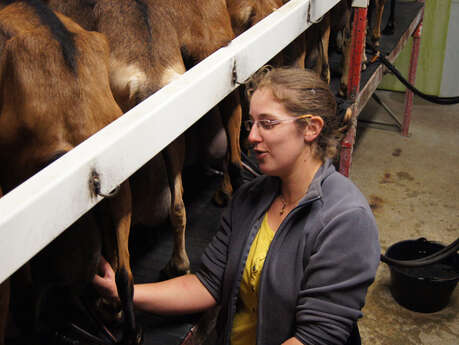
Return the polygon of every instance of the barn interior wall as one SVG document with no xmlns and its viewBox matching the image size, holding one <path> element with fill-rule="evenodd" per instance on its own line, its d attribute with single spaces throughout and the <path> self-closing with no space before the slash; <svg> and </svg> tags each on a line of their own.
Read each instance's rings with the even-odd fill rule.
<svg viewBox="0 0 459 345">
<path fill-rule="evenodd" d="M 440 96 L 446 97 L 450 97 L 459 95 L 459 68 L 456 67 L 459 60 L 459 0 L 452 0 L 451 7 L 448 31 L 447 44 L 446 48 L 443 72 L 441 87 L 440 92 Z"/>
<path fill-rule="evenodd" d="M 454 69 L 453 66 L 446 57 L 446 51 L 458 46 L 459 42 L 459 36 L 452 31 L 448 30 L 454 29 L 455 25 L 450 25 L 451 21 L 457 20 L 458 16 L 458 7 L 457 0 L 454 0 L 455 6 L 451 5 L 453 0 L 426 0 L 425 5 L 424 16 L 419 56 L 415 87 L 425 93 L 438 96 L 442 93 L 458 93 L 447 89 L 447 86 L 443 84 L 443 76 L 448 75 L 455 78 L 449 80 L 457 80 L 457 68 Z M 410 57 L 412 46 L 412 38 L 410 38 L 408 43 L 400 54 L 395 64 L 398 70 L 407 78 L 409 69 Z M 380 89 L 396 91 L 405 91 L 405 87 L 393 75 L 387 74 L 379 86 Z"/>
</svg>

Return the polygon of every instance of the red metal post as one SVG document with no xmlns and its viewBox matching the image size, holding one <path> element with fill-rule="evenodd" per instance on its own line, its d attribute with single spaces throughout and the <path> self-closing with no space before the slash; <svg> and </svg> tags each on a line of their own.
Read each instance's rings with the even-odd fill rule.
<svg viewBox="0 0 459 345">
<path fill-rule="evenodd" d="M 365 47 L 365 39 L 367 20 L 367 8 L 354 8 L 354 20 L 352 26 L 351 40 L 350 63 L 347 90 L 347 98 L 355 100 L 355 99 L 359 92 L 360 84 L 361 69 L 362 59 Z"/>
<path fill-rule="evenodd" d="M 420 44 L 420 40 L 422 28 L 422 18 L 413 35 L 413 42 L 411 54 L 408 80 L 411 85 L 415 84 L 417 65 L 418 61 Z M 413 99 L 414 93 L 407 88 L 405 98 L 404 115 L 402 127 L 402 136 L 408 136 L 409 132 L 409 128 L 413 103 Z"/>
<path fill-rule="evenodd" d="M 339 166 L 339 171 L 343 176 L 349 177 L 352 160 L 353 144 L 354 146 L 356 131 L 356 126 L 354 122 L 352 126 L 348 131 L 345 138 L 341 141 L 340 159 Z"/>
<path fill-rule="evenodd" d="M 354 19 L 352 25 L 350 59 L 350 64 L 347 88 L 347 98 L 350 99 L 355 100 L 360 90 L 360 83 L 362 59 L 365 47 L 365 39 L 367 20 L 367 8 L 354 8 Z M 353 145 L 355 141 L 356 127 L 355 120 L 352 126 L 341 143 L 340 154 L 339 172 L 345 176 L 349 177 L 352 160 Z"/>
</svg>

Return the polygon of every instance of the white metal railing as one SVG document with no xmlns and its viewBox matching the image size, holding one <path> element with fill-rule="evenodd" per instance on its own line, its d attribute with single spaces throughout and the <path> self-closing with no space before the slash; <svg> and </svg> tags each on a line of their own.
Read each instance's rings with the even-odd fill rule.
<svg viewBox="0 0 459 345">
<path fill-rule="evenodd" d="M 334 6 L 340 0 L 291 0 L 282 7 L 236 38 L 227 46 L 220 49 L 178 78 L 101 130 L 0 199 L 0 283 L 7 278 L 81 216 L 102 199 L 92 194 L 88 184 L 93 169 L 100 173 L 101 191 L 107 193 L 125 180 L 195 122 L 228 94 L 238 86 L 233 82 L 234 68 L 239 82 L 246 79 Z"/>
</svg>

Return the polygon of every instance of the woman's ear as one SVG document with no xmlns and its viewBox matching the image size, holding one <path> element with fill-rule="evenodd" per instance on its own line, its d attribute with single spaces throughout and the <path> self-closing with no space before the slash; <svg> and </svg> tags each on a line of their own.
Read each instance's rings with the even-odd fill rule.
<svg viewBox="0 0 459 345">
<path fill-rule="evenodd" d="M 309 120 L 307 125 L 305 129 L 304 136 L 306 142 L 310 143 L 314 141 L 320 133 L 324 125 L 324 120 L 319 116 L 314 116 L 309 119 Z"/>
</svg>

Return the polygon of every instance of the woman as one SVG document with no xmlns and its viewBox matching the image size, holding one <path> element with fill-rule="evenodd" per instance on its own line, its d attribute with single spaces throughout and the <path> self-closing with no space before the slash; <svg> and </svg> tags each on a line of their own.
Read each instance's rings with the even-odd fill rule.
<svg viewBox="0 0 459 345">
<path fill-rule="evenodd" d="M 201 311 L 220 303 L 221 309 L 217 326 L 219 334 L 218 344 L 246 345 L 313 344 L 340 344 L 361 343 L 355 323 L 361 315 L 367 289 L 374 279 L 379 260 L 380 250 L 376 225 L 367 201 L 351 182 L 336 171 L 331 161 L 336 152 L 341 122 L 336 113 L 336 102 L 327 85 L 312 71 L 290 68 L 263 69 L 254 76 L 248 84 L 250 103 L 250 119 L 245 124 L 249 132 L 249 140 L 263 175 L 244 185 L 235 193 L 229 206 L 223 214 L 220 229 L 202 256 L 202 266 L 197 273 L 158 283 L 134 285 L 134 302 L 137 308 L 156 313 L 187 313 Z M 101 276 L 95 276 L 94 282 L 107 296 L 118 297 L 111 268 L 105 262 Z"/>
</svg>

